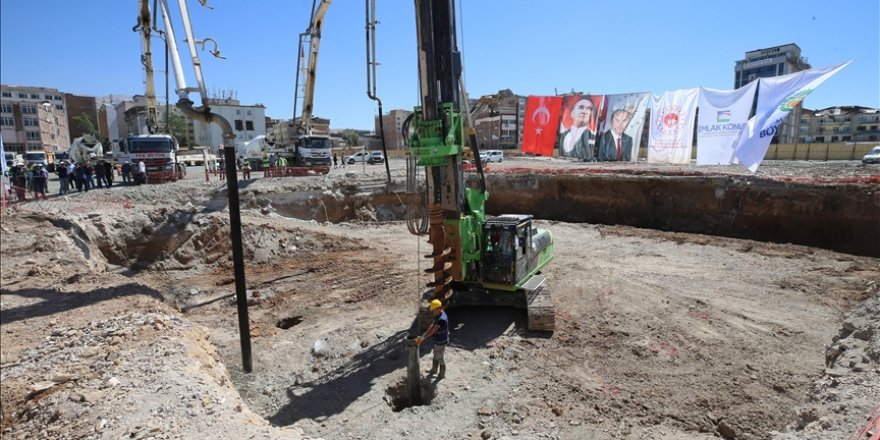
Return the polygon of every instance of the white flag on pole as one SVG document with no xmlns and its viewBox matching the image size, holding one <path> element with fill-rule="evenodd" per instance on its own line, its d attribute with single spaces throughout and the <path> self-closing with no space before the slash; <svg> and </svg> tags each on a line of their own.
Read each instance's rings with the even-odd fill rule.
<svg viewBox="0 0 880 440">
<path fill-rule="evenodd" d="M 778 128 L 790 111 L 802 102 L 805 97 L 817 87 L 852 61 L 840 65 L 818 69 L 810 69 L 786 75 L 759 79 L 757 107 L 755 116 L 750 119 L 740 132 L 734 148 L 736 157 L 751 171 L 755 172 L 765 156 L 770 143 Z"/>
<path fill-rule="evenodd" d="M 699 88 L 665 92 L 662 96 L 653 95 L 652 102 L 651 121 L 649 133 L 648 156 L 648 162 L 657 162 L 683 164 L 688 164 L 691 158 L 693 138 L 693 132 Z"/>
<path fill-rule="evenodd" d="M 701 88 L 699 103 L 699 112 L 697 126 L 697 165 L 727 165 L 732 163 L 735 142 L 739 133 L 748 121 L 757 87 L 759 81 L 754 81 L 736 90 L 720 90 L 708 88 Z"/>
</svg>

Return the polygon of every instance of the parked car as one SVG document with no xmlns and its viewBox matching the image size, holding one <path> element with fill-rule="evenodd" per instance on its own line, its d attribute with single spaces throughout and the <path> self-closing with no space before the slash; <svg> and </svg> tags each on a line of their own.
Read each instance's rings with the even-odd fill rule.
<svg viewBox="0 0 880 440">
<path fill-rule="evenodd" d="M 493 162 L 497 162 L 499 163 L 503 161 L 503 152 L 500 150 L 488 150 L 484 152 L 481 152 L 480 156 L 482 163 Z"/>
<path fill-rule="evenodd" d="M 862 161 L 865 164 L 873 163 L 876 164 L 880 163 L 880 146 L 876 146 L 870 150 L 867 154 L 863 156 Z"/>
<path fill-rule="evenodd" d="M 349 164 L 353 164 L 357 162 L 363 162 L 367 160 L 369 156 L 369 152 L 357 152 L 352 155 L 343 157 L 344 163 Z"/>
<path fill-rule="evenodd" d="M 385 158 L 382 152 L 374 152 L 369 155 L 369 157 L 367 160 L 368 165 L 369 164 L 380 164 L 384 163 L 385 159 Z"/>
</svg>

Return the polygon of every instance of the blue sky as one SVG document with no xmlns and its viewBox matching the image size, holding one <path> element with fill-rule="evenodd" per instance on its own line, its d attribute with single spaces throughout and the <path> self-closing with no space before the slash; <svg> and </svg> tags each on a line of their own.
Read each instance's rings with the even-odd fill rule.
<svg viewBox="0 0 880 440">
<path fill-rule="evenodd" d="M 747 51 L 790 43 L 797 43 L 813 67 L 823 67 L 854 59 L 853 63 L 812 93 L 805 104 L 809 109 L 840 105 L 880 106 L 880 0 L 798 0 L 718 2 L 704 1 L 589 1 L 461 0 L 460 31 L 469 95 L 475 97 L 508 88 L 521 95 L 562 93 L 573 90 L 589 93 L 655 92 L 701 86 L 725 89 L 733 88 L 735 62 Z M 0 5 L 0 81 L 5 84 L 52 87 L 80 95 L 142 94 L 144 89 L 138 35 L 131 30 L 136 23 L 137 0 L 1 0 Z M 209 0 L 211 11 L 189 1 L 196 38 L 213 37 L 227 60 L 217 60 L 202 51 L 204 74 L 209 91 L 235 90 L 242 104 L 264 103 L 268 117 L 290 118 L 293 108 L 297 34 L 306 28 L 312 0 Z M 366 96 L 363 0 L 335 0 L 326 16 L 316 88 L 315 115 L 329 117 L 333 128 L 372 128 L 377 105 Z M 379 73 L 378 92 L 385 110 L 414 107 L 418 99 L 413 1 L 405 0 L 377 0 Z M 164 70 L 161 42 L 155 41 L 155 69 Z M 164 75 L 157 72 L 157 90 L 164 95 Z M 177 1 L 168 0 L 177 19 Z M 178 41 L 183 39 L 183 29 L 177 22 Z M 190 68 L 187 82 L 194 84 Z M 181 51 L 186 67 L 189 56 Z"/>
</svg>

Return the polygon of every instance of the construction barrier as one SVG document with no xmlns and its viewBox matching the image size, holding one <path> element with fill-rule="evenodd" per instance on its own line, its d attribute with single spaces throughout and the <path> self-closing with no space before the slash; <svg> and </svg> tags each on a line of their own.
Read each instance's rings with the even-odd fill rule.
<svg viewBox="0 0 880 440">
<path fill-rule="evenodd" d="M 279 167 L 277 166 L 268 168 L 263 170 L 263 177 L 279 177 L 300 176 L 304 176 L 320 174 L 328 174 L 330 171 L 330 165 L 324 165 L 322 166 L 293 166 Z"/>
<path fill-rule="evenodd" d="M 179 171 L 161 171 L 157 172 L 148 172 L 146 175 L 146 183 L 151 184 L 169 182 L 173 182 L 184 178 L 184 173 Z"/>
</svg>

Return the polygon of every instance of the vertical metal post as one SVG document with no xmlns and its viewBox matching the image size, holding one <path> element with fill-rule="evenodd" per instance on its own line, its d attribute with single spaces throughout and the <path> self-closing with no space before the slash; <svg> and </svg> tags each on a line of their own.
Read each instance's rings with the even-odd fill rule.
<svg viewBox="0 0 880 440">
<path fill-rule="evenodd" d="M 243 257 L 237 174 L 236 168 L 234 143 L 226 142 L 224 149 L 224 154 L 227 179 L 227 185 L 229 204 L 230 225 L 232 245 L 236 294 L 236 299 L 240 334 L 243 369 L 246 373 L 252 372 L 251 342 L 250 337 L 245 275 Z"/>
<path fill-rule="evenodd" d="M 411 405 L 422 405 L 421 384 L 419 361 L 419 347 L 416 343 L 415 336 L 408 336 L 406 340 L 408 361 L 407 364 L 407 387 Z"/>
</svg>

